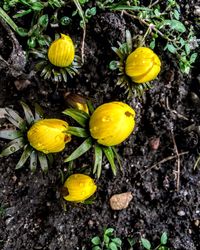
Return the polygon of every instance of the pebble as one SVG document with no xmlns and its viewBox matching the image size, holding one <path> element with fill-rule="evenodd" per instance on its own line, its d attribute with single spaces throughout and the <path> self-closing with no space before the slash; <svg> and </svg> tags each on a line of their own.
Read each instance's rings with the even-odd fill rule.
<svg viewBox="0 0 200 250">
<path fill-rule="evenodd" d="M 176 213 L 180 216 L 185 216 L 185 212 L 182 210 L 181 210 Z"/>
<path fill-rule="evenodd" d="M 133 198 L 133 194 L 132 196 L 131 192 L 124 192 L 126 193 L 117 194 L 113 195 L 110 199 L 110 205 L 113 211 L 114 210 L 121 210 L 127 208 L 130 202 Z"/>
</svg>

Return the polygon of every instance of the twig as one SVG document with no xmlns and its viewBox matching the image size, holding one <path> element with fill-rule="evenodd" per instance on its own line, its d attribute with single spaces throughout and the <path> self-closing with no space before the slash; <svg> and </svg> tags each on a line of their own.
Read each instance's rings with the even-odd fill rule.
<svg viewBox="0 0 200 250">
<path fill-rule="evenodd" d="M 81 48 L 81 55 L 82 63 L 84 63 L 84 53 L 85 45 L 86 29 L 86 23 L 84 13 L 82 8 L 78 0 L 73 0 L 73 1 L 76 6 L 80 16 L 82 18 L 83 26 L 82 25 L 83 31 L 82 45 Z"/>
<path fill-rule="evenodd" d="M 146 22 L 144 19 L 139 18 L 139 17 L 129 13 L 128 12 L 124 10 L 124 11 L 123 13 L 128 16 L 134 19 L 136 19 L 143 24 L 149 27 L 156 32 L 162 37 L 167 40 L 173 42 L 171 41 L 175 41 L 171 39 L 165 35 L 159 30 L 156 28 L 154 24 Z"/>
<path fill-rule="evenodd" d="M 169 156 L 154 164 L 150 167 L 141 173 L 141 176 L 145 174 L 147 172 L 151 170 L 156 167 L 156 166 L 164 163 L 171 160 L 175 159 L 177 156 L 178 155 L 172 155 L 174 156 Z M 181 156 L 189 153 L 189 151 L 184 151 L 186 152 L 179 153 L 179 158 Z"/>
</svg>

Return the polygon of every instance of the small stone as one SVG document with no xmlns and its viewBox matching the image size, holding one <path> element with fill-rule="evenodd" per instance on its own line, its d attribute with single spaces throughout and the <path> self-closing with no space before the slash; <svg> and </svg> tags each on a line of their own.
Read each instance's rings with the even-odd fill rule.
<svg viewBox="0 0 200 250">
<path fill-rule="evenodd" d="M 160 138 L 159 137 L 155 138 L 157 137 L 152 137 L 152 139 L 151 137 L 149 141 L 149 145 L 152 151 L 153 150 L 157 150 L 159 148 L 160 144 Z"/>
<path fill-rule="evenodd" d="M 26 89 L 31 83 L 29 80 L 25 79 L 19 79 L 21 80 L 16 80 L 14 83 L 17 90 L 20 91 Z"/>
<path fill-rule="evenodd" d="M 113 195 L 110 199 L 110 205 L 113 210 L 121 210 L 127 208 L 130 202 L 133 198 L 133 194 L 132 196 L 131 192 L 124 192 L 126 193 L 117 194 Z"/>
<path fill-rule="evenodd" d="M 180 216 L 185 216 L 185 212 L 182 210 L 181 210 L 176 213 Z"/>
<path fill-rule="evenodd" d="M 199 227 L 200 223 L 200 221 L 198 219 L 194 221 L 194 225 L 197 227 Z"/>
</svg>

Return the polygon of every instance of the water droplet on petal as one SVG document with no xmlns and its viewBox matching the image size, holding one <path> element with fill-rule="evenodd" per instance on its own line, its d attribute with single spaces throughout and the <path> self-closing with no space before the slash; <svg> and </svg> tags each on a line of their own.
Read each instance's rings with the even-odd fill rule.
<svg viewBox="0 0 200 250">
<path fill-rule="evenodd" d="M 102 122 L 110 122 L 111 120 L 112 119 L 108 116 L 106 116 L 102 118 Z"/>
<path fill-rule="evenodd" d="M 81 195 L 85 195 L 85 192 L 81 192 Z"/>
<path fill-rule="evenodd" d="M 84 187 L 84 183 L 79 183 L 80 188 L 81 187 Z"/>
</svg>

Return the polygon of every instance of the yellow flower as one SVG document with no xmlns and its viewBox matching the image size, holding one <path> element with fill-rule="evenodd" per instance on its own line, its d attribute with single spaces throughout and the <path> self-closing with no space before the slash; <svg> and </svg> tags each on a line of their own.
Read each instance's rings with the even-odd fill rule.
<svg viewBox="0 0 200 250">
<path fill-rule="evenodd" d="M 107 146 L 113 146 L 119 144 L 125 140 L 129 136 L 133 130 L 135 125 L 135 111 L 128 105 L 122 102 L 110 102 L 100 106 L 95 110 L 91 116 L 89 123 L 90 132 L 92 137 L 96 139 L 98 143 Z"/>
<path fill-rule="evenodd" d="M 36 150 L 41 151 L 46 154 L 59 152 L 63 150 L 65 146 L 65 144 L 71 140 L 71 135 L 67 134 L 68 124 L 67 122 L 57 119 L 43 119 L 45 120 L 40 120 L 35 123 L 29 130 L 27 134 L 27 136 L 31 146 L 36 149 Z"/>
<path fill-rule="evenodd" d="M 50 62 L 54 65 L 58 67 L 66 67 L 70 65 L 73 62 L 75 54 L 75 48 L 73 42 L 69 36 L 62 34 L 61 33 L 61 37 L 53 42 L 50 46 L 48 50 L 48 58 Z"/>
<path fill-rule="evenodd" d="M 144 83 L 152 80 L 156 78 L 159 72 L 160 72 L 161 64 L 159 57 L 150 49 L 145 47 L 139 47 L 128 56 L 126 60 L 125 71 L 128 76 L 131 77 L 132 81 L 138 83 Z"/>
<path fill-rule="evenodd" d="M 64 184 L 64 188 L 67 188 L 69 194 L 65 196 L 64 197 L 65 200 L 75 202 L 82 202 L 84 201 L 94 194 L 97 188 L 97 187 L 94 182 L 94 180 L 90 177 L 86 175 L 82 174 L 73 174 L 66 180 Z"/>
</svg>

